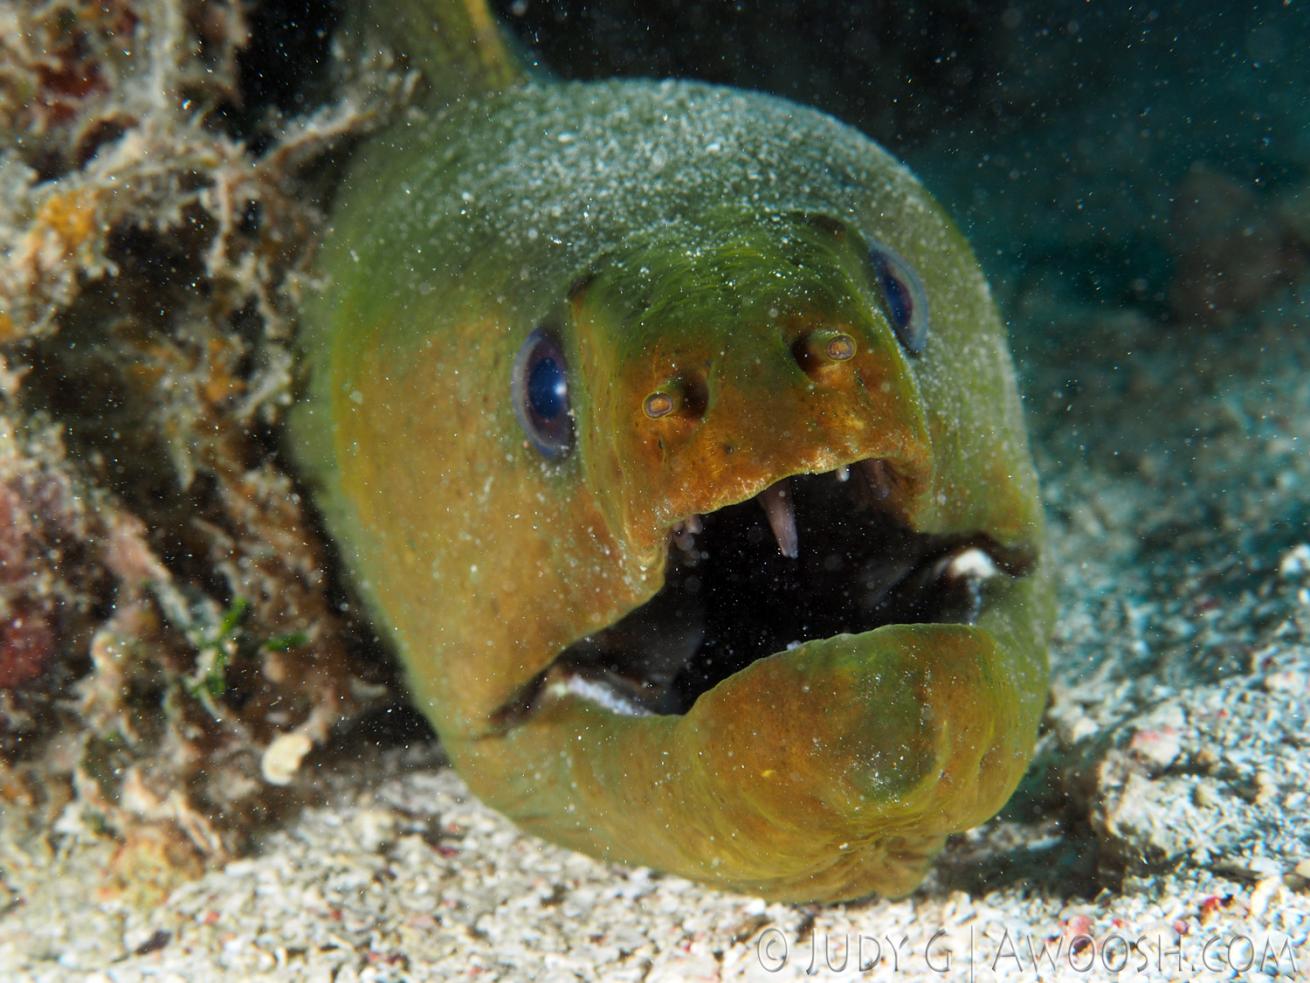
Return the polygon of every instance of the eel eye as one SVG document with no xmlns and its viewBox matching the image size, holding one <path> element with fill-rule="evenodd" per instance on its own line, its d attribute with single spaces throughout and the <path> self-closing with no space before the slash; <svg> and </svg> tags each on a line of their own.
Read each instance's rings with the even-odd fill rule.
<svg viewBox="0 0 1310 983">
<path fill-rule="evenodd" d="M 913 269 L 897 252 L 873 239 L 869 239 L 869 261 L 876 278 L 886 312 L 898 339 L 907 352 L 914 355 L 920 354 L 926 343 L 929 325 L 929 318 L 926 293 L 920 279 Z"/>
<path fill-rule="evenodd" d="M 559 344 L 547 330 L 538 327 L 526 340 L 516 356 L 511 371 L 511 395 L 515 411 L 521 425 L 535 448 L 545 457 L 555 459 L 565 456 L 573 447 L 574 431 L 569 398 L 567 365 Z"/>
</svg>

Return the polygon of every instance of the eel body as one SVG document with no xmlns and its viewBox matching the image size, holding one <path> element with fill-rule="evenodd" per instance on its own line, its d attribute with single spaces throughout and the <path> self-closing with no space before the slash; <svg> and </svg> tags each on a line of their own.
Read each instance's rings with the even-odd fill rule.
<svg viewBox="0 0 1310 983">
<path fill-rule="evenodd" d="M 911 891 L 948 835 L 986 821 L 1006 802 L 1029 762 L 1045 697 L 1052 607 L 1039 500 L 1002 324 L 970 247 L 912 174 L 867 137 L 821 113 L 769 96 L 687 82 L 538 83 L 511 74 L 428 113 L 409 116 L 362 148 L 346 173 L 318 265 L 324 285 L 303 312 L 308 387 L 291 420 L 291 443 L 356 587 L 405 664 L 413 694 L 474 792 L 532 833 L 609 860 L 644 864 L 737 891 L 796 901 Z"/>
</svg>

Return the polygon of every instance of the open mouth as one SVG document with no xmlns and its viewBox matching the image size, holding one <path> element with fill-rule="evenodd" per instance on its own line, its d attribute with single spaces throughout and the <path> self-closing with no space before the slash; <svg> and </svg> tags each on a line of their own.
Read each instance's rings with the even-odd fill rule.
<svg viewBox="0 0 1310 983">
<path fill-rule="evenodd" d="M 656 595 L 616 623 L 569 646 L 498 715 L 503 726 L 530 713 L 541 700 L 571 692 L 618 714 L 685 714 L 700 695 L 760 658 L 838 634 L 860 634 L 891 624 L 975 622 L 996 590 L 1030 570 L 1034 558 L 1025 551 L 1006 548 L 982 533 L 944 536 L 916 532 L 896 515 L 897 479 L 887 462 L 869 458 L 827 473 L 797 475 L 779 481 L 749 500 L 688 519 L 671 529 L 665 583 Z"/>
</svg>

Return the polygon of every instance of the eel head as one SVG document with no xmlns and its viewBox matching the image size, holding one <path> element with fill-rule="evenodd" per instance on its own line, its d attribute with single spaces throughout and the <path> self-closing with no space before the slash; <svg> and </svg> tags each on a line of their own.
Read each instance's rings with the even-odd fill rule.
<svg viewBox="0 0 1310 983">
<path fill-rule="evenodd" d="M 344 359 L 337 440 L 342 482 L 371 544 L 358 569 L 404 651 L 415 690 L 473 791 L 536 834 L 609 859 L 642 863 L 737 890 L 785 899 L 832 899 L 912 890 L 947 836 L 990 818 L 1011 794 L 1030 757 L 1044 692 L 1050 605 L 1040 552 L 1040 511 L 1000 326 L 971 254 L 952 228 L 928 244 L 851 216 L 723 210 L 641 235 L 562 282 L 548 314 L 506 331 L 493 310 L 436 345 L 382 358 L 368 345 Z M 451 351 L 467 356 L 452 375 Z"/>
</svg>

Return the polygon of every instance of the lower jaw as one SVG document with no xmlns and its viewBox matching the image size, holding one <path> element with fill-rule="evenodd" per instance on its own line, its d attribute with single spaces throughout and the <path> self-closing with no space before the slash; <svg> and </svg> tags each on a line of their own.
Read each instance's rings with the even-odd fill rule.
<svg viewBox="0 0 1310 983">
<path fill-rule="evenodd" d="M 1045 694 L 1045 645 L 1051 619 L 1049 587 L 1040 569 L 1008 585 L 974 624 L 887 625 L 867 632 L 818 640 L 757 660 L 704 692 L 684 715 L 633 716 L 613 712 L 566 688 L 543 694 L 531 713 L 500 733 L 467 740 L 447 740 L 447 749 L 475 793 L 537 835 L 607 860 L 647 865 L 724 888 L 789 901 L 838 900 L 878 893 L 898 896 L 916 887 L 946 836 L 984 822 L 1004 804 L 1028 763 Z"/>
</svg>

